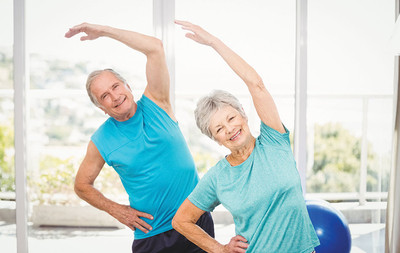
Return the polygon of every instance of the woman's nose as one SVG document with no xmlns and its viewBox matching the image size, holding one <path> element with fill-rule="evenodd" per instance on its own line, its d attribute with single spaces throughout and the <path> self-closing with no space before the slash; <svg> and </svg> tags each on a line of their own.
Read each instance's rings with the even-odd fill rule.
<svg viewBox="0 0 400 253">
<path fill-rule="evenodd" d="M 234 129 L 234 127 L 229 125 L 227 125 L 226 128 L 227 133 L 232 133 L 232 132 Z"/>
</svg>

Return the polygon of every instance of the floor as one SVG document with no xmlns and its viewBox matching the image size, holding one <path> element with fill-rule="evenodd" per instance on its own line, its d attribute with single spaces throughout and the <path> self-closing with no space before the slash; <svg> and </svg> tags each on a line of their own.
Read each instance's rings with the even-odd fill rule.
<svg viewBox="0 0 400 253">
<path fill-rule="evenodd" d="M 128 229 L 98 228 L 82 228 L 60 227 L 36 227 L 30 226 L 28 243 L 29 247 L 29 253 L 36 253 L 55 252 L 59 253 L 82 252 L 94 252 L 98 253 L 107 252 L 129 252 L 132 239 L 132 232 Z M 350 224 L 350 229 L 352 236 L 352 248 L 351 253 L 380 253 L 384 252 L 385 224 Z M 16 247 L 15 224 L 5 224 L 0 222 L 0 247 L 2 253 L 16 253 Z M 234 225 L 226 225 L 216 224 L 216 239 L 222 243 L 227 243 L 234 234 Z"/>
</svg>

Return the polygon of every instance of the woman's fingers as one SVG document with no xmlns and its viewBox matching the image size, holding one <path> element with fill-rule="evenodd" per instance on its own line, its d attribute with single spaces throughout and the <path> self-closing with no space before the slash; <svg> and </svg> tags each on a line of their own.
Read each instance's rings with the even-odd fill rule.
<svg viewBox="0 0 400 253">
<path fill-rule="evenodd" d="M 239 235 L 236 236 L 231 238 L 229 244 L 225 245 L 226 250 L 227 248 L 226 252 L 231 252 L 244 253 L 248 247 L 250 245 L 246 242 L 248 241 L 243 237 Z"/>
<path fill-rule="evenodd" d="M 247 242 L 247 238 L 246 240 L 243 236 L 239 235 L 236 235 L 236 236 L 231 239 L 233 239 L 234 238 L 238 240 L 243 242 Z"/>
</svg>

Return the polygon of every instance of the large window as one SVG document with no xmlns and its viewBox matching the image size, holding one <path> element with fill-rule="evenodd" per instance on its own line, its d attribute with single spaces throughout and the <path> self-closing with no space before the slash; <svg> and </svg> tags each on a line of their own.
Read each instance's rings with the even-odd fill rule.
<svg viewBox="0 0 400 253">
<path fill-rule="evenodd" d="M 296 1 L 226 0 L 207 0 L 143 1 L 139 0 L 91 1 L 67 0 L 58 1 L 44 0 L 26 1 L 26 37 L 29 85 L 25 100 L 29 107 L 27 118 L 27 165 L 27 183 L 29 206 L 29 220 L 35 227 L 29 230 L 30 252 L 41 252 L 45 249 L 37 241 L 60 235 L 35 226 L 40 225 L 62 225 L 91 226 L 89 217 L 96 218 L 99 213 L 68 219 L 77 223 L 63 223 L 71 213 L 63 214 L 57 210 L 46 216 L 40 207 L 88 207 L 73 192 L 74 176 L 85 153 L 90 136 L 107 117 L 89 101 L 85 88 L 86 76 L 95 69 L 112 68 L 123 75 L 133 89 L 135 100 L 139 99 L 146 84 L 145 71 L 145 56 L 108 38 L 82 42 L 76 37 L 67 40 L 64 36 L 69 27 L 84 22 L 104 24 L 152 35 L 154 29 L 162 31 L 168 49 L 174 48 L 174 55 L 167 54 L 168 60 L 172 57 L 175 64 L 171 70 L 175 95 L 174 103 L 177 119 L 194 157 L 198 171 L 202 175 L 229 151 L 200 133 L 195 123 L 193 113 L 199 98 L 214 89 L 228 90 L 239 98 L 247 114 L 253 135 L 258 136 L 260 121 L 255 111 L 247 88 L 214 50 L 185 38 L 185 32 L 175 25 L 174 35 L 166 24 L 153 24 L 154 3 L 164 10 L 171 11 L 160 3 L 175 3 L 175 18 L 197 24 L 216 35 L 254 67 L 275 99 L 283 122 L 290 131 L 293 141 L 295 115 L 295 111 L 296 29 Z M 388 188 L 392 134 L 394 60 L 390 52 L 385 50 L 394 22 L 394 0 L 370 1 L 355 0 L 349 1 L 308 0 L 307 25 L 307 148 L 307 173 L 306 188 L 309 195 L 336 202 L 343 201 L 364 204 L 385 201 Z M 0 137 L 0 245 L 6 245 L 6 252 L 15 252 L 15 206 L 13 200 L 15 196 L 14 171 L 13 54 L 13 0 L 1 0 L 0 8 Z M 99 176 L 96 187 L 112 199 L 123 202 L 128 199 L 113 168 L 106 167 Z M 56 240 L 46 246 L 45 250 L 56 252 L 58 248 L 71 252 L 77 250 L 77 244 L 72 239 L 61 242 Z M 93 251 L 112 252 L 116 244 L 108 244 L 104 237 L 93 243 Z M 4 213 L 11 214 L 11 219 L 6 220 Z M 129 244 L 132 238 L 130 233 L 125 244 Z"/>
<path fill-rule="evenodd" d="M 323 198 L 335 200 L 357 200 L 364 204 L 366 200 L 379 201 L 386 198 L 389 181 L 391 143 L 392 139 L 392 106 L 394 66 L 393 56 L 386 49 L 394 21 L 394 1 L 309 1 L 308 32 L 308 108 L 309 164 L 307 183 L 307 190 L 311 193 L 321 193 Z"/>
</svg>

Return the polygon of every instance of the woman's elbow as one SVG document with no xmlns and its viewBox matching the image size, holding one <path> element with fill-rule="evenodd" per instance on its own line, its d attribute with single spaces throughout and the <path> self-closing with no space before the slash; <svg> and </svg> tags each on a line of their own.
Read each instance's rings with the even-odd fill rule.
<svg viewBox="0 0 400 253">
<path fill-rule="evenodd" d="M 181 229 L 180 230 L 182 223 L 180 219 L 179 215 L 175 214 L 175 215 L 172 220 L 172 226 L 175 230 L 179 232 Z"/>
<path fill-rule="evenodd" d="M 262 90 L 266 89 L 265 88 L 265 86 L 263 81 L 261 77 L 259 75 L 258 77 L 254 79 L 253 85 L 259 89 Z"/>
<path fill-rule="evenodd" d="M 250 78 L 246 81 L 246 83 L 249 88 L 249 89 L 258 91 L 259 92 L 265 90 L 265 87 L 263 81 L 261 77 L 257 75 L 257 76 Z"/>
</svg>

